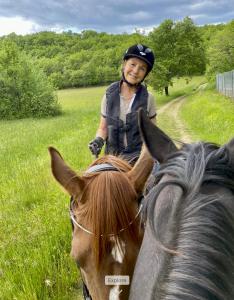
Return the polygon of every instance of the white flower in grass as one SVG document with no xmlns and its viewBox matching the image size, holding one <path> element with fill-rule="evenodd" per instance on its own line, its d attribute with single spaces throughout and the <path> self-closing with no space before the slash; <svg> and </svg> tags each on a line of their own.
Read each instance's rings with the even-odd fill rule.
<svg viewBox="0 0 234 300">
<path fill-rule="evenodd" d="M 45 281 L 45 285 L 49 287 L 52 286 L 52 283 L 50 279 L 46 279 Z"/>
</svg>

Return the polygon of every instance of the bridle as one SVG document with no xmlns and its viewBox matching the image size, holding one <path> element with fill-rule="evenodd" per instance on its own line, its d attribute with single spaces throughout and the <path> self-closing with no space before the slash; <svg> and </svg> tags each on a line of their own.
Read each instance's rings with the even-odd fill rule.
<svg viewBox="0 0 234 300">
<path fill-rule="evenodd" d="M 72 199 L 71 197 L 71 202 L 70 211 L 69 209 L 70 218 L 73 224 L 74 224 L 82 230 L 87 233 L 91 235 L 95 235 L 95 233 L 87 229 L 79 223 L 78 223 L 76 219 L 73 211 L 72 208 L 74 201 L 73 197 Z M 133 224 L 140 214 L 142 210 L 143 206 L 142 202 L 139 206 L 139 208 L 134 218 L 129 222 L 128 226 L 119 230 L 119 234 L 120 233 L 126 230 Z M 111 233 L 104 235 L 109 237 L 114 236 L 117 234 Z M 102 233 L 100 236 L 104 236 Z"/>
<path fill-rule="evenodd" d="M 94 233 L 83 226 L 78 222 L 77 221 L 75 215 L 73 211 L 73 207 L 75 202 L 75 200 L 73 196 L 71 196 L 70 203 L 70 207 L 69 212 L 72 225 L 73 229 L 75 225 L 87 234 L 95 236 L 95 233 Z M 104 164 L 95 165 L 90 167 L 86 172 L 86 173 L 90 173 L 106 171 L 122 171 L 112 165 L 107 163 L 102 163 Z M 138 217 L 142 211 L 143 205 L 141 200 L 143 199 L 143 195 L 141 195 L 138 200 L 139 206 L 138 210 L 133 220 L 130 221 L 127 227 L 120 229 L 119 233 L 118 234 L 124 231 L 130 227 L 135 221 Z M 85 300 L 92 300 L 91 296 L 87 287 L 84 280 L 81 274 L 81 277 L 83 285 L 83 296 Z M 111 237 L 116 236 L 116 234 L 112 233 L 105 235 Z M 105 236 L 103 235 L 101 234 L 101 236 Z"/>
<path fill-rule="evenodd" d="M 73 207 L 75 202 L 75 200 L 72 195 L 70 201 L 70 206 L 69 213 L 72 224 L 74 227 L 74 224 L 79 228 L 88 234 L 93 235 L 95 235 L 95 233 L 89 230 L 82 225 L 78 222 L 77 221 L 75 215 L 73 211 Z M 90 173 L 106 171 L 121 171 L 118 169 L 110 164 L 105 163 L 103 164 L 91 166 L 85 173 Z M 126 227 L 119 230 L 118 234 L 126 230 L 133 224 L 140 214 L 142 210 L 143 206 L 142 201 L 143 197 L 144 199 L 143 195 L 141 195 L 138 200 L 139 206 L 138 210 L 134 218 L 130 221 Z M 117 234 L 111 233 L 104 235 L 111 237 L 116 235 Z M 102 233 L 100 236 L 104 236 Z"/>
</svg>

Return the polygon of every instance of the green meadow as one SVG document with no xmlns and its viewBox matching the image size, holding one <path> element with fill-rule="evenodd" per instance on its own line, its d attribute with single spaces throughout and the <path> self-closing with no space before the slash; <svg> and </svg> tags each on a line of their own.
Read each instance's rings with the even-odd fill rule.
<svg viewBox="0 0 234 300">
<path fill-rule="evenodd" d="M 0 159 L 1 163 L 0 208 L 0 226 L 1 230 L 0 239 L 0 299 L 23 299 L 77 299 L 76 295 L 80 293 L 80 286 L 77 282 L 78 273 L 74 263 L 69 256 L 71 236 L 71 227 L 68 214 L 69 196 L 64 194 L 52 177 L 50 171 L 50 162 L 47 149 L 50 144 L 56 147 L 77 171 L 84 170 L 93 159 L 87 148 L 88 141 L 94 136 L 99 118 L 99 107 L 104 88 L 88 88 L 90 89 L 69 90 L 58 92 L 59 99 L 64 111 L 63 115 L 55 118 L 45 119 L 27 119 L 15 121 L 0 121 Z"/>
<path fill-rule="evenodd" d="M 214 143 L 223 144 L 227 142 L 230 139 L 234 137 L 234 99 L 224 96 L 220 94 L 213 89 L 208 87 L 207 89 L 199 91 L 198 93 L 189 96 L 185 104 L 181 109 L 180 116 L 184 121 L 189 132 L 192 136 L 194 141 L 200 140 L 214 142 Z"/>
<path fill-rule="evenodd" d="M 194 76 L 193 78 L 187 81 L 186 80 L 185 78 L 174 78 L 173 83 L 169 88 L 169 96 L 167 96 L 163 93 L 160 93 L 156 92 L 149 87 L 149 89 L 154 95 L 156 99 L 156 104 L 157 108 L 159 108 L 165 104 L 178 97 L 185 95 L 189 95 L 197 91 L 197 90 L 202 84 L 206 83 L 206 80 L 204 76 Z"/>
<path fill-rule="evenodd" d="M 62 90 L 57 93 L 64 113 L 59 117 L 43 119 L 25 119 L 14 121 L 0 121 L 0 163 L 1 167 L 0 184 L 0 299 L 11 300 L 81 299 L 81 285 L 78 272 L 75 264 L 70 257 L 71 228 L 68 211 L 69 203 L 69 196 L 64 193 L 52 177 L 50 170 L 50 161 L 47 148 L 51 145 L 57 148 L 69 164 L 79 173 L 86 169 L 93 159 L 87 147 L 88 142 L 94 137 L 98 125 L 101 99 L 106 87 L 89 88 Z M 186 92 L 191 95 L 189 100 L 183 108 L 181 115 L 186 120 L 186 126 L 194 133 L 194 137 L 205 139 L 209 138 L 213 141 L 223 142 L 234 134 L 233 103 L 230 99 L 220 96 L 211 90 L 194 93 L 199 84 L 204 82 L 204 78 L 196 78 L 186 86 L 184 80 L 178 80 L 170 90 L 170 98 L 159 94 L 156 95 L 158 107 Z M 173 124 L 159 121 L 159 126 L 168 131 Z M 216 139 L 220 133 L 220 138 Z"/>
</svg>

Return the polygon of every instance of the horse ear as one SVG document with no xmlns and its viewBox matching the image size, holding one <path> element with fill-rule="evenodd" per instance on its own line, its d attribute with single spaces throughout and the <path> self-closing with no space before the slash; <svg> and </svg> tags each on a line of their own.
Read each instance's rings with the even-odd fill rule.
<svg viewBox="0 0 234 300">
<path fill-rule="evenodd" d="M 135 189 L 138 193 L 142 192 L 146 181 L 152 170 L 153 166 L 153 160 L 144 144 L 139 158 L 133 168 L 127 174 L 130 180 L 133 184 Z"/>
<path fill-rule="evenodd" d="M 59 152 L 54 148 L 53 147 L 49 147 L 48 149 L 51 157 L 51 167 L 53 175 L 55 178 L 64 188 L 69 194 L 74 196 L 79 194 L 82 190 L 84 187 L 84 181 L 66 164 L 63 159 Z"/>
<path fill-rule="evenodd" d="M 160 163 L 164 162 L 169 154 L 173 152 L 177 151 L 177 148 L 170 138 L 161 130 L 155 125 L 154 125 L 143 110 L 144 109 L 140 109 L 139 112 L 139 125 L 141 134 L 144 141 L 152 157 L 159 161 Z"/>
</svg>

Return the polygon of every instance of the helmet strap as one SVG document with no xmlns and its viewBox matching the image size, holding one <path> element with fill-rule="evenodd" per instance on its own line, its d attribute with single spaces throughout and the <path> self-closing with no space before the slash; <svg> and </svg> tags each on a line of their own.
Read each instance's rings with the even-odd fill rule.
<svg viewBox="0 0 234 300">
<path fill-rule="evenodd" d="M 129 87 L 133 87 L 138 88 L 141 84 L 144 79 L 140 82 L 136 84 L 133 84 L 128 81 L 127 80 L 124 75 L 124 72 L 122 72 L 122 78 L 123 82 L 125 82 Z"/>
</svg>

